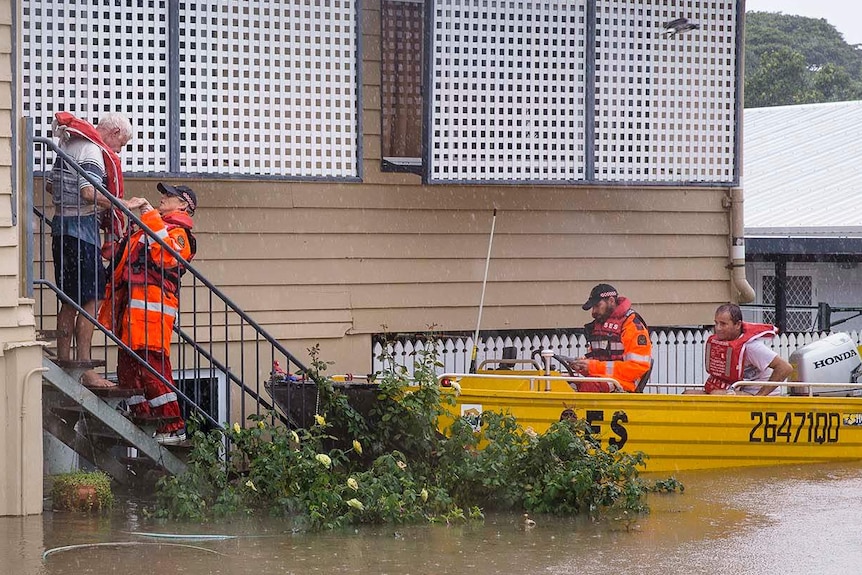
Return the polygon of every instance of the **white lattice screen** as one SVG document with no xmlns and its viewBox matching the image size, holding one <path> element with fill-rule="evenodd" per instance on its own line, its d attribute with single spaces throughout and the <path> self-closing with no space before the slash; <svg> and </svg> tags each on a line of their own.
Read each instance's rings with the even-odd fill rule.
<svg viewBox="0 0 862 575">
<path fill-rule="evenodd" d="M 652 181 L 733 182 L 734 176 L 736 105 L 736 1 L 648 0 L 596 0 L 595 180 Z M 663 25 L 682 16 L 699 28 L 668 36 Z"/>
<path fill-rule="evenodd" d="M 25 115 L 33 117 L 36 136 L 49 137 L 54 112 L 67 111 L 95 123 L 101 114 L 111 111 L 122 112 L 131 119 L 135 130 L 134 139 L 122 155 L 125 171 L 164 171 L 168 169 L 167 50 L 167 1 L 138 2 L 125 0 L 118 5 L 113 1 L 24 0 L 23 5 L 23 105 Z"/>
<path fill-rule="evenodd" d="M 348 177 L 357 175 L 356 5 L 354 0 L 308 1 L 212 1 L 180 4 L 181 127 L 181 164 L 189 172 L 206 172 L 324 177 Z"/>
<path fill-rule="evenodd" d="M 497 180 L 520 181 L 556 181 L 584 179 L 584 125 L 586 0 L 531 1 L 477 0 L 427 0 L 434 2 L 432 49 L 430 151 L 428 181 L 484 181 Z"/>
<path fill-rule="evenodd" d="M 23 0 L 23 95 L 25 114 L 34 117 L 36 136 L 49 136 L 53 113 L 64 109 L 93 122 L 106 110 L 127 113 L 136 129 L 133 141 L 122 155 L 126 172 L 170 172 L 171 134 L 177 126 L 168 127 L 170 89 L 179 95 L 179 118 L 178 171 L 192 173 L 226 173 L 265 176 L 325 177 L 353 177 L 357 176 L 357 0 L 277 0 L 178 2 L 179 86 L 170 86 L 168 20 L 168 2 L 161 0 Z"/>
</svg>

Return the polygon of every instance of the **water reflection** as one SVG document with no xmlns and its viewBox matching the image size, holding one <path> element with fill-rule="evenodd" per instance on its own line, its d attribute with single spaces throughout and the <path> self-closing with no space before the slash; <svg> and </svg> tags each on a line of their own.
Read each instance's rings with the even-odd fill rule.
<svg viewBox="0 0 862 575">
<path fill-rule="evenodd" d="M 430 525 L 365 527 L 335 533 L 297 534 L 283 520 L 237 521 L 201 525 L 161 523 L 145 518 L 134 504 L 106 519 L 48 512 L 42 517 L 0 519 L 0 573 L 44 575 L 120 574 L 124 575 L 203 574 L 378 573 L 402 574 L 579 573 L 701 574 L 759 574 L 858 573 L 862 562 L 862 469 L 857 465 L 829 465 L 681 474 L 686 490 L 684 495 L 652 496 L 653 513 L 628 525 L 621 521 L 534 517 L 537 526 L 525 529 L 521 515 L 490 515 L 484 523 L 451 527 Z M 221 534 L 237 537 L 225 540 L 148 539 L 134 533 Z M 83 543 L 121 543 L 125 545 L 57 551 L 42 562 L 43 551 Z"/>
</svg>

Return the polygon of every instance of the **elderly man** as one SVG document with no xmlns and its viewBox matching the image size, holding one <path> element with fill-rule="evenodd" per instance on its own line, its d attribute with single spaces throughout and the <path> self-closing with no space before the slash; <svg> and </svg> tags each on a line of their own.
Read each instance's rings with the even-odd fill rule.
<svg viewBox="0 0 862 575">
<path fill-rule="evenodd" d="M 591 311 L 593 321 L 584 326 L 589 349 L 585 357 L 570 362 L 570 367 L 584 376 L 613 378 L 618 381 L 621 388 L 604 382 L 576 382 L 578 391 L 599 392 L 625 391 L 636 392 L 638 384 L 651 368 L 651 342 L 647 327 L 643 319 L 632 307 L 629 299 L 621 296 L 615 288 L 608 284 L 598 284 L 592 289 L 589 298 L 581 308 Z"/>
<path fill-rule="evenodd" d="M 763 339 L 772 337 L 778 332 L 773 325 L 743 322 L 741 309 L 738 305 L 731 303 L 719 305 L 715 313 L 715 333 L 708 338 L 705 352 L 708 377 L 703 390 L 711 394 L 724 394 L 733 383 L 743 380 L 780 382 L 786 380 L 793 371 L 792 365 L 783 359 L 774 351 L 763 343 Z M 775 386 L 741 386 L 735 391 L 755 395 L 768 395 L 778 388 Z"/>
<path fill-rule="evenodd" d="M 106 271 L 101 260 L 100 247 L 99 216 L 111 209 L 111 202 L 67 162 L 58 156 L 46 185 L 52 196 L 55 212 L 52 222 L 52 251 L 57 287 L 72 301 L 91 315 L 95 315 L 98 302 L 105 289 Z M 80 168 L 94 180 L 103 184 L 112 195 L 121 198 L 123 193 L 121 164 L 118 155 L 132 137 L 132 127 L 128 119 L 118 113 L 110 113 L 103 116 L 96 127 L 65 112 L 56 115 L 53 131 L 59 142 L 60 149 L 70 156 Z M 91 342 L 95 325 L 78 313 L 76 306 L 62 301 L 57 317 L 57 359 L 61 362 L 70 362 L 73 335 L 75 343 L 75 360 L 85 364 L 91 359 Z M 87 369 L 81 377 L 81 383 L 91 387 L 108 387 L 114 384 L 101 377 L 93 369 Z"/>
</svg>

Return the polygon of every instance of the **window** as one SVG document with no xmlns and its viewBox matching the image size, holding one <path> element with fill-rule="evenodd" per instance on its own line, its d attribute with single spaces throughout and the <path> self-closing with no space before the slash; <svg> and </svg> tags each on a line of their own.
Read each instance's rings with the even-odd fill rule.
<svg viewBox="0 0 862 575">
<path fill-rule="evenodd" d="M 664 0 L 655 4 L 632 0 L 596 0 L 595 112 L 595 171 L 587 177 L 602 181 L 703 182 L 729 182 L 734 180 L 736 128 L 736 52 L 739 47 L 734 41 L 737 1 L 693 2 L 682 0 Z M 684 14 L 699 27 L 679 35 L 669 36 L 664 26 L 673 16 Z M 715 34 L 715 27 L 725 23 L 729 26 L 725 33 Z M 716 81 L 727 80 L 725 89 L 714 89 Z"/>
<path fill-rule="evenodd" d="M 23 21 L 23 114 L 33 118 L 35 137 L 50 137 L 54 113 L 66 111 L 94 123 L 103 114 L 110 111 L 120 112 L 129 117 L 135 130 L 134 137 L 122 155 L 125 171 L 162 172 L 169 170 L 167 97 L 168 85 L 167 2 L 127 3 L 92 15 L 89 8 L 55 0 L 25 0 Z M 34 169 L 41 171 L 40 158 L 36 157 Z M 50 9 L 65 6 L 70 10 Z"/>
<path fill-rule="evenodd" d="M 787 306 L 811 306 L 814 299 L 814 292 L 812 275 L 808 274 L 801 275 L 797 272 L 793 273 L 788 269 L 786 290 Z M 816 327 L 816 314 L 814 310 L 799 310 L 787 309 L 787 332 L 805 332 L 810 331 Z M 776 289 L 776 276 L 764 274 L 761 278 L 761 287 L 760 291 L 761 303 L 765 305 L 775 305 Z M 776 324 L 776 312 L 772 310 L 762 310 L 762 323 Z"/>
<path fill-rule="evenodd" d="M 587 24 L 587 0 L 493 2 L 487 9 L 478 2 L 451 2 L 447 0 L 427 0 L 433 2 L 434 18 L 431 31 L 429 83 L 424 93 L 431 111 L 428 126 L 426 180 L 432 182 L 564 182 L 585 180 Z"/>
<path fill-rule="evenodd" d="M 427 0 L 427 9 L 425 91 L 426 123 L 423 175 L 427 183 L 510 183 L 639 182 L 691 184 L 705 182 L 732 182 L 736 180 L 737 54 L 740 39 L 736 31 L 737 1 L 699 2 L 675 0 L 647 3 L 636 0 L 524 0 L 520 2 L 473 2 L 454 0 Z M 696 26 L 685 33 L 669 36 L 665 27 L 675 14 L 685 14 Z M 713 32 L 718 24 L 728 29 L 721 34 Z M 720 81 L 725 89 L 710 88 Z"/>
<path fill-rule="evenodd" d="M 382 65 L 381 92 L 382 116 L 382 154 L 385 167 L 389 169 L 408 168 L 412 166 L 421 167 L 422 143 L 423 132 L 422 127 L 423 102 L 422 93 L 424 3 L 420 0 L 383 0 L 381 8 L 381 35 Z"/>
</svg>

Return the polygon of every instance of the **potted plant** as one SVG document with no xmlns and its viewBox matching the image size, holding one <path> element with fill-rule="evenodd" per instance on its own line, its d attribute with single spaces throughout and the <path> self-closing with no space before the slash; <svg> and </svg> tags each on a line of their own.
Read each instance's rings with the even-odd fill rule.
<svg viewBox="0 0 862 575">
<path fill-rule="evenodd" d="M 112 507 L 114 498 L 110 485 L 110 478 L 104 473 L 100 471 L 91 472 L 77 471 L 54 476 L 52 491 L 53 509 L 63 511 L 81 511 L 85 512 L 98 511 L 106 511 Z"/>
</svg>

